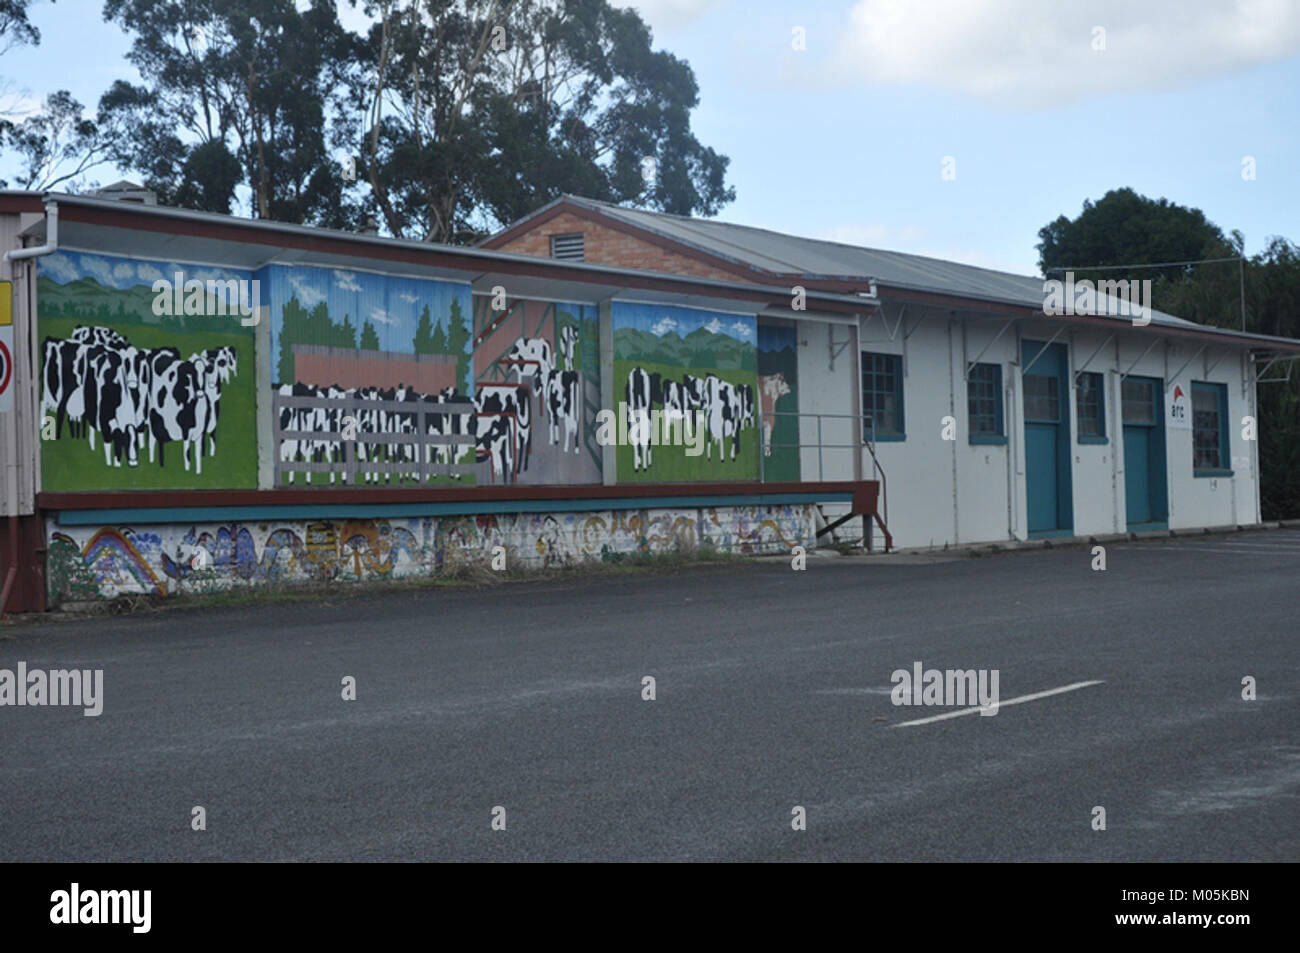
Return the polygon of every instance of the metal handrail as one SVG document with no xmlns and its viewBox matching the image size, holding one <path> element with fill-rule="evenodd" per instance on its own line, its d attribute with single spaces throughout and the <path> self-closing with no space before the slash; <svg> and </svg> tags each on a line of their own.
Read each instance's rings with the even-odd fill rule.
<svg viewBox="0 0 1300 953">
<path fill-rule="evenodd" d="M 770 449 L 800 449 L 816 447 L 818 454 L 818 480 L 823 479 L 823 449 L 858 449 L 864 446 L 869 450 L 873 463 L 873 476 L 881 485 L 881 499 L 884 522 L 888 525 L 887 483 L 886 476 L 876 454 L 875 416 L 832 413 L 790 412 L 774 412 L 767 414 L 760 410 L 758 415 L 760 482 L 765 482 L 764 465 L 764 444 L 761 436 L 763 419 L 770 417 L 817 418 L 817 444 L 778 444 L 772 443 L 765 445 Z M 864 423 L 870 419 L 871 439 L 863 437 L 860 443 L 840 444 L 825 444 L 822 439 L 822 418 L 854 420 Z"/>
</svg>

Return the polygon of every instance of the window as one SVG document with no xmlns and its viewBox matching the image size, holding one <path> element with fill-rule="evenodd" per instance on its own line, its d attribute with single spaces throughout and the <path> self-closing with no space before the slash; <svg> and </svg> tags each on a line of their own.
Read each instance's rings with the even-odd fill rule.
<svg viewBox="0 0 1300 953">
<path fill-rule="evenodd" d="M 1156 412 L 1156 398 L 1154 381 L 1140 378 L 1125 377 L 1121 385 L 1121 407 L 1123 423 L 1133 425 L 1155 425 L 1157 421 Z"/>
<path fill-rule="evenodd" d="M 571 233 L 573 234 L 554 235 L 550 236 L 551 257 L 555 259 L 578 261 L 585 261 L 585 254 L 584 237 L 582 233 Z"/>
<path fill-rule="evenodd" d="M 997 364 L 976 364 L 970 370 L 967 383 L 969 439 L 970 443 L 1004 443 L 1001 377 L 1001 366 Z"/>
<path fill-rule="evenodd" d="M 1194 475 L 1203 476 L 1231 475 L 1228 446 L 1227 417 L 1227 385 L 1193 382 L 1191 387 L 1193 436 L 1193 461 Z"/>
<path fill-rule="evenodd" d="M 1025 416 L 1026 421 L 1051 422 L 1059 422 L 1061 417 L 1060 411 L 1059 380 L 1056 375 L 1028 374 L 1023 377 Z"/>
<path fill-rule="evenodd" d="M 862 352 L 862 391 L 863 435 L 865 440 L 903 440 L 904 434 L 901 356 Z"/>
<path fill-rule="evenodd" d="M 1077 375 L 1076 380 L 1077 394 L 1076 401 L 1078 442 L 1083 443 L 1106 443 L 1106 437 L 1103 383 L 1104 379 L 1102 373 L 1086 372 Z"/>
</svg>

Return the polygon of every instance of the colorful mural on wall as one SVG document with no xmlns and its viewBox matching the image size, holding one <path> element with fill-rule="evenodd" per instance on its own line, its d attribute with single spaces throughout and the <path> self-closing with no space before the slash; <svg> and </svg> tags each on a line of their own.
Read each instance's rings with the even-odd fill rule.
<svg viewBox="0 0 1300 953">
<path fill-rule="evenodd" d="M 382 580 L 434 576 L 467 561 L 490 566 L 494 547 L 504 547 L 509 566 L 533 568 L 568 566 L 588 561 L 617 562 L 631 555 L 687 551 L 707 545 L 722 551 L 749 554 L 788 553 L 794 545 L 812 546 L 815 535 L 813 506 L 792 505 L 607 511 L 498 516 L 336 520 L 186 525 L 66 527 L 47 521 L 47 578 L 51 605 L 137 594 L 167 595 L 279 583 Z"/>
<path fill-rule="evenodd" d="M 470 289 L 467 284 L 328 268 L 272 265 L 258 271 L 269 306 L 272 371 L 271 391 L 276 485 L 475 483 L 480 471 L 474 433 L 476 410 L 474 383 L 471 373 Z"/>
<path fill-rule="evenodd" d="M 596 306 L 517 299 L 498 311 L 490 295 L 478 295 L 474 300 L 473 366 L 476 390 L 485 413 L 477 422 L 491 467 L 486 477 L 492 482 L 575 484 L 600 482 L 602 453 L 595 439 L 594 418 L 601 394 L 598 340 L 598 311 Z"/>
<path fill-rule="evenodd" d="M 769 482 L 796 482 L 800 480 L 799 417 L 786 415 L 798 413 L 797 334 L 794 326 L 760 321 L 757 330 L 758 400 L 763 451 L 763 479 Z"/>
<path fill-rule="evenodd" d="M 238 306 L 251 303 L 251 273 L 63 250 L 38 259 L 38 330 L 41 343 L 41 403 L 40 420 L 42 483 L 44 490 L 175 489 L 246 488 L 256 486 L 257 470 L 254 383 L 254 329 Z"/>
<path fill-rule="evenodd" d="M 618 480 L 624 482 L 756 480 L 759 475 L 756 402 L 757 394 L 756 316 L 629 302 L 612 303 L 615 393 L 626 405 L 628 440 L 619 439 L 616 454 Z M 655 420 L 669 424 L 669 442 L 656 443 L 663 429 Z M 636 420 L 649 418 L 651 426 L 635 426 Z"/>
</svg>

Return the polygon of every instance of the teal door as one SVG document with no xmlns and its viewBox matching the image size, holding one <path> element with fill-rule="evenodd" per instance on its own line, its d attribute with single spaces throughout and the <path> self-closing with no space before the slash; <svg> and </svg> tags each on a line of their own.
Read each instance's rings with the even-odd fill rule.
<svg viewBox="0 0 1300 953">
<path fill-rule="evenodd" d="M 1028 369 L 1023 375 L 1024 427 L 1028 529 L 1030 535 L 1057 535 L 1072 532 L 1072 492 L 1067 379 L 1067 354 L 1063 344 L 1048 345 L 1027 340 L 1022 342 L 1022 366 Z"/>
<path fill-rule="evenodd" d="M 1129 376 L 1123 379 L 1121 386 L 1125 476 L 1126 522 L 1130 530 L 1166 528 L 1168 519 L 1163 404 L 1163 389 L 1159 379 Z"/>
</svg>

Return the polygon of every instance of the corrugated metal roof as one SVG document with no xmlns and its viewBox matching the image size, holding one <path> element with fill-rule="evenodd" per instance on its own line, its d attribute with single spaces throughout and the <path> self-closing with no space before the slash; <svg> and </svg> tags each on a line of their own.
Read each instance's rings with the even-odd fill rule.
<svg viewBox="0 0 1300 953">
<path fill-rule="evenodd" d="M 626 208 L 577 196 L 566 196 L 570 201 L 633 226 L 640 227 L 683 244 L 762 271 L 825 279 L 869 279 L 886 286 L 1040 308 L 1044 301 L 1043 278 L 1015 274 L 918 255 L 854 246 L 830 241 L 806 238 L 755 227 Z M 1178 327 L 1209 328 L 1153 309 L 1152 324 Z"/>
</svg>

